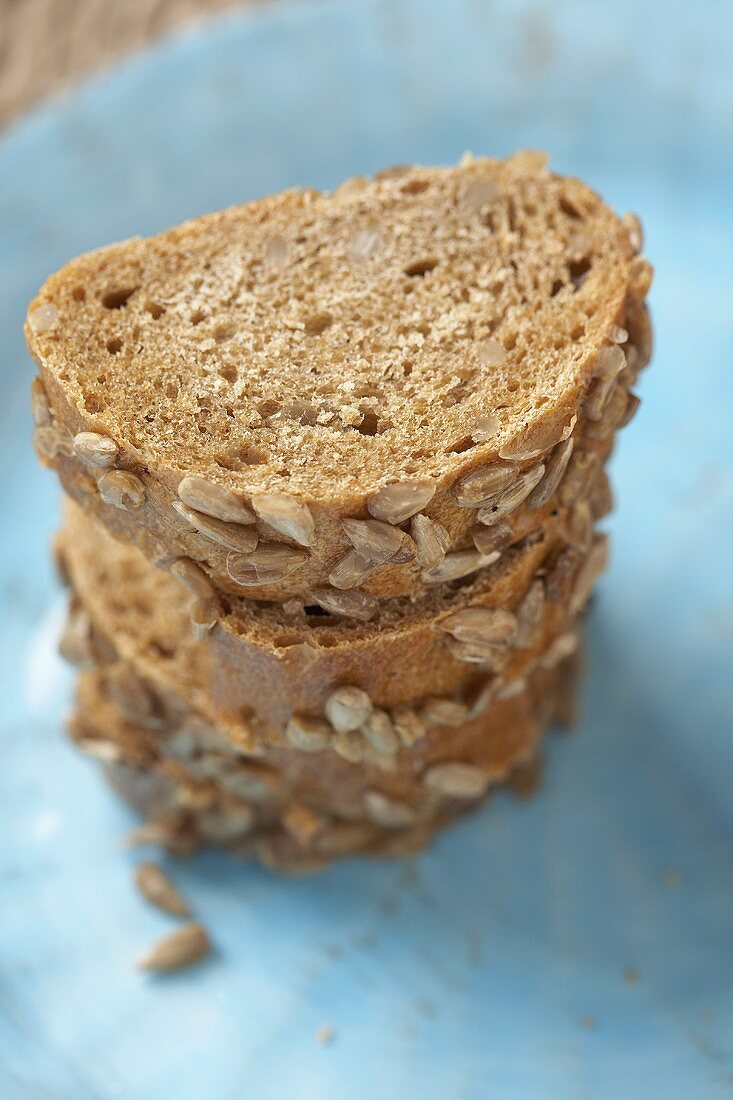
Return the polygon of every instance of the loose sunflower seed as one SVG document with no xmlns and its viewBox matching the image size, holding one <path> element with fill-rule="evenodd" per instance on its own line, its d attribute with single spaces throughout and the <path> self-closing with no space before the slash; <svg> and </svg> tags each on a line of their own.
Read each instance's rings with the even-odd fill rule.
<svg viewBox="0 0 733 1100">
<path fill-rule="evenodd" d="M 363 763 L 367 752 L 367 746 L 360 732 L 356 730 L 346 730 L 335 733 L 332 743 L 332 748 L 341 758 L 353 764 Z"/>
<path fill-rule="evenodd" d="M 530 586 L 517 611 L 517 630 L 514 644 L 519 648 L 530 648 L 536 630 L 542 621 L 545 604 L 545 587 L 542 578 L 537 578 Z"/>
<path fill-rule="evenodd" d="M 503 608 L 492 609 L 486 607 L 477 606 L 464 608 L 445 617 L 438 622 L 437 629 L 452 636 L 458 641 L 471 645 L 503 647 L 511 644 L 514 640 L 517 630 L 517 619 L 513 613 Z"/>
<path fill-rule="evenodd" d="M 195 640 L 201 641 L 208 635 L 217 623 L 219 618 L 219 607 L 216 599 L 212 598 L 195 599 L 190 609 L 189 614 L 192 630 Z"/>
<path fill-rule="evenodd" d="M 114 466 L 119 454 L 119 448 L 111 438 L 100 433 L 92 432 L 81 432 L 74 437 L 73 444 L 74 454 L 86 465 L 93 468 L 110 468 Z"/>
<path fill-rule="evenodd" d="M 446 797 L 464 799 L 473 799 L 481 797 L 487 790 L 489 783 L 489 777 L 480 767 L 465 763 L 457 762 L 438 764 L 433 766 L 426 771 L 423 777 L 423 783 L 428 789 Z"/>
<path fill-rule="evenodd" d="M 469 575 L 477 570 L 494 564 L 501 556 L 499 551 L 492 552 L 487 555 L 482 554 L 477 550 L 465 550 L 447 554 L 443 562 L 434 568 L 423 572 L 422 578 L 425 583 L 431 585 L 456 580 Z"/>
<path fill-rule="evenodd" d="M 365 723 L 372 711 L 372 704 L 368 694 L 361 689 L 353 686 L 343 686 L 335 690 L 327 699 L 324 710 L 327 718 L 337 732 L 356 730 Z"/>
<path fill-rule="evenodd" d="M 420 708 L 420 717 L 427 726 L 445 726 L 453 728 L 458 728 L 464 725 L 468 718 L 468 708 L 464 703 L 447 698 L 435 697 L 428 697 Z"/>
<path fill-rule="evenodd" d="M 374 823 L 382 828 L 393 829 L 399 829 L 408 827 L 414 824 L 418 818 L 418 812 L 406 803 L 390 798 L 375 790 L 369 790 L 365 793 L 364 800 L 367 815 Z"/>
<path fill-rule="evenodd" d="M 396 526 L 424 508 L 432 498 L 435 492 L 435 486 L 429 480 L 396 482 L 386 485 L 367 501 L 367 510 L 377 519 Z"/>
<path fill-rule="evenodd" d="M 511 486 L 516 477 L 516 467 L 512 464 L 501 462 L 492 462 L 472 470 L 458 481 L 453 488 L 453 494 L 459 506 L 469 508 L 477 508 L 488 502 L 493 500 Z"/>
<path fill-rule="evenodd" d="M 548 504 L 557 491 L 570 461 L 572 454 L 574 443 L 572 436 L 556 446 L 546 463 L 544 476 L 527 498 L 526 503 L 528 507 L 534 510 L 541 508 Z"/>
<path fill-rule="evenodd" d="M 190 475 L 183 478 L 178 487 L 178 497 L 185 504 L 196 511 L 223 521 L 244 524 L 255 523 L 255 515 L 252 509 L 226 488 L 199 476 Z"/>
<path fill-rule="evenodd" d="M 358 587 L 371 573 L 375 567 L 374 563 L 353 548 L 345 555 L 331 571 L 328 578 L 330 584 L 336 589 L 347 590 Z"/>
<path fill-rule="evenodd" d="M 365 560 L 373 565 L 380 565 L 387 561 L 400 551 L 402 546 L 403 532 L 391 525 L 374 519 L 362 520 L 347 518 L 342 521 L 342 525 L 349 540 L 357 553 Z"/>
<path fill-rule="evenodd" d="M 425 737 L 427 730 L 424 723 L 413 707 L 406 705 L 399 705 L 393 709 L 391 715 L 394 727 L 403 745 L 408 748 Z"/>
<path fill-rule="evenodd" d="M 201 567 L 191 559 L 186 557 L 177 559 L 170 565 L 170 572 L 183 587 L 197 598 L 204 600 L 212 598 L 214 594 L 214 589 L 207 575 Z"/>
<path fill-rule="evenodd" d="M 368 716 L 361 728 L 362 734 L 374 750 L 381 755 L 392 756 L 399 750 L 399 739 L 395 731 L 394 726 L 389 714 L 383 709 L 373 709 Z"/>
<path fill-rule="evenodd" d="M 286 737 L 292 746 L 306 752 L 320 752 L 329 746 L 333 735 L 332 727 L 324 720 L 304 715 L 293 715 L 288 722 L 286 729 Z"/>
<path fill-rule="evenodd" d="M 98 482 L 98 490 L 101 498 L 104 502 L 122 510 L 135 510 L 141 507 L 145 500 L 145 489 L 143 483 L 139 477 L 127 471 L 117 470 L 111 470 L 103 475 Z"/>
<path fill-rule="evenodd" d="M 37 427 L 49 427 L 52 423 L 52 416 L 44 385 L 41 379 L 37 377 L 31 382 L 31 406 L 34 422 Z"/>
<path fill-rule="evenodd" d="M 179 500 L 175 500 L 172 505 L 176 512 L 198 533 L 213 542 L 235 552 L 247 554 L 255 550 L 259 538 L 258 533 L 254 527 L 217 519 L 195 510 Z"/>
<path fill-rule="evenodd" d="M 376 612 L 378 603 L 375 597 L 357 590 L 340 590 L 325 587 L 313 590 L 312 597 L 318 605 L 331 614 L 338 615 L 363 621 L 367 621 L 373 617 Z"/>
<path fill-rule="evenodd" d="M 477 551 L 483 556 L 487 556 L 495 552 L 500 552 L 513 543 L 514 536 L 511 526 L 503 521 L 488 527 L 480 525 L 472 529 L 471 536 Z"/>
<path fill-rule="evenodd" d="M 262 493 L 252 497 L 251 504 L 258 517 L 276 531 L 292 539 L 300 545 L 307 547 L 312 544 L 315 532 L 315 525 L 309 506 L 286 493 Z"/>
<path fill-rule="evenodd" d="M 308 553 L 280 543 L 260 543 L 254 552 L 248 555 L 230 553 L 227 558 L 227 573 L 234 582 L 244 587 L 262 584 L 279 582 L 301 567 L 308 559 Z"/>
<path fill-rule="evenodd" d="M 410 526 L 410 533 L 416 547 L 416 559 L 419 565 L 428 570 L 438 567 L 444 560 L 452 541 L 449 532 L 441 524 L 421 513 L 412 518 Z"/>
<path fill-rule="evenodd" d="M 174 885 L 168 876 L 157 864 L 150 862 L 138 864 L 135 876 L 136 885 L 140 893 L 152 904 L 158 908 L 172 915 L 184 917 L 190 915 L 190 908 L 183 897 Z"/>
<path fill-rule="evenodd" d="M 52 330 L 55 326 L 59 317 L 59 311 L 57 307 L 51 303 L 47 302 L 41 304 L 27 314 L 28 324 L 32 332 L 37 335 L 42 335 Z"/>
<path fill-rule="evenodd" d="M 478 521 L 484 525 L 489 526 L 503 519 L 522 504 L 541 480 L 545 471 L 544 463 L 538 463 L 519 475 L 514 483 L 502 492 L 497 498 L 481 507 L 477 514 Z"/>
<path fill-rule="evenodd" d="M 173 932 L 157 941 L 138 961 L 138 968 L 142 970 L 162 972 L 173 971 L 187 967 L 201 960 L 211 953 L 211 943 L 206 929 L 199 922 L 188 922 Z"/>
</svg>

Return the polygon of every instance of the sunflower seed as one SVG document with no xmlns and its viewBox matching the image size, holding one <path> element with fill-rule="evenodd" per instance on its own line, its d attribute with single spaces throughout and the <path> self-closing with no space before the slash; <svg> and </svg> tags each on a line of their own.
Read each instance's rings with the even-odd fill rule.
<svg viewBox="0 0 733 1100">
<path fill-rule="evenodd" d="M 236 552 L 247 554 L 255 550 L 258 542 L 258 533 L 254 527 L 220 520 L 195 510 L 179 500 L 175 500 L 172 505 L 176 512 L 199 534 L 217 544 Z"/>
<path fill-rule="evenodd" d="M 186 557 L 177 559 L 170 565 L 170 572 L 180 584 L 196 597 L 203 600 L 212 598 L 214 594 L 214 589 L 207 575 L 201 567 L 191 559 Z"/>
<path fill-rule="evenodd" d="M 553 448 L 569 439 L 577 421 L 577 415 L 566 415 L 565 424 L 550 423 L 549 425 L 540 424 L 526 430 L 516 439 L 499 449 L 499 456 L 503 459 L 518 461 L 524 461 L 543 455 Z"/>
<path fill-rule="evenodd" d="M 312 597 L 318 605 L 331 614 L 344 616 L 362 621 L 367 621 L 372 618 L 377 609 L 378 603 L 374 597 L 357 590 L 339 590 L 332 588 L 319 588 L 312 591 Z"/>
<path fill-rule="evenodd" d="M 29 312 L 27 318 L 29 327 L 34 334 L 41 335 L 50 331 L 57 323 L 59 316 L 59 311 L 57 307 L 51 303 L 47 302 L 41 304 Z"/>
<path fill-rule="evenodd" d="M 76 746 L 87 755 L 105 764 L 115 764 L 122 760 L 122 753 L 120 747 L 111 742 L 95 737 L 74 739 Z"/>
<path fill-rule="evenodd" d="M 80 670 L 91 669 L 96 663 L 92 640 L 92 622 L 84 607 L 72 605 L 59 643 L 59 651 L 62 657 L 72 665 Z"/>
<path fill-rule="evenodd" d="M 585 606 L 590 596 L 596 580 L 607 566 L 609 553 L 609 541 L 606 535 L 597 535 L 575 579 L 569 603 L 569 610 L 572 615 L 577 615 Z"/>
<path fill-rule="evenodd" d="M 70 432 L 66 428 L 49 425 L 35 428 L 32 438 L 33 445 L 39 458 L 46 461 L 51 461 L 60 455 L 70 457 L 73 453 L 73 439 Z"/>
<path fill-rule="evenodd" d="M 386 485 L 367 501 L 367 508 L 370 514 L 377 519 L 395 525 L 399 524 L 424 508 L 434 495 L 436 487 L 429 480 L 396 482 Z"/>
<path fill-rule="evenodd" d="M 586 425 L 586 434 L 590 439 L 601 440 L 607 439 L 627 421 L 625 419 L 628 407 L 629 396 L 625 388 L 620 383 L 615 385 L 610 394 L 599 419 Z"/>
<path fill-rule="evenodd" d="M 494 564 L 501 556 L 498 550 L 485 555 L 476 550 L 465 550 L 447 554 L 443 562 L 439 565 L 422 573 L 422 578 L 425 583 L 430 585 L 453 581 L 469 575 L 480 569 Z"/>
<path fill-rule="evenodd" d="M 400 551 L 402 544 L 403 532 L 391 525 L 374 519 L 362 520 L 347 518 L 342 521 L 342 525 L 349 540 L 356 551 L 362 558 L 374 565 L 380 565 L 387 561 Z"/>
<path fill-rule="evenodd" d="M 256 817 L 253 809 L 245 803 L 228 800 L 223 805 L 215 807 L 201 815 L 197 818 L 197 825 L 203 839 L 212 844 L 229 844 L 247 835 L 252 829 L 255 823 Z"/>
<path fill-rule="evenodd" d="M 219 619 L 219 607 L 216 599 L 196 599 L 190 607 L 189 616 L 194 639 L 200 641 L 204 639 L 216 625 Z"/>
<path fill-rule="evenodd" d="M 420 708 L 420 717 L 427 726 L 445 726 L 453 728 L 458 728 L 464 725 L 468 718 L 468 708 L 464 703 L 447 698 L 435 697 L 428 697 Z"/>
<path fill-rule="evenodd" d="M 451 544 L 451 535 L 441 524 L 421 513 L 412 518 L 410 525 L 410 533 L 416 547 L 416 558 L 419 565 L 428 570 L 434 569 L 442 563 Z"/>
<path fill-rule="evenodd" d="M 52 416 L 44 385 L 41 379 L 37 377 L 31 382 L 31 406 L 34 422 L 37 427 L 49 427 L 52 423 Z"/>
<path fill-rule="evenodd" d="M 506 489 L 492 502 L 485 505 L 478 510 L 477 517 L 479 522 L 489 526 L 504 518 L 522 504 L 541 480 L 545 471 L 545 465 L 540 463 L 531 467 L 518 476 L 515 482 Z"/>
<path fill-rule="evenodd" d="M 287 244 L 283 237 L 278 234 L 269 239 L 266 245 L 264 255 L 264 266 L 272 270 L 282 267 L 286 262 L 288 253 Z"/>
<path fill-rule="evenodd" d="M 418 741 L 425 737 L 427 731 L 424 723 L 414 709 L 407 705 L 399 705 L 392 710 L 391 716 L 394 727 L 403 745 L 408 748 L 412 746 Z"/>
<path fill-rule="evenodd" d="M 352 589 L 356 587 L 369 576 L 375 567 L 373 563 L 356 550 L 350 550 L 331 571 L 328 578 L 330 584 L 335 588 L 343 590 Z"/>
<path fill-rule="evenodd" d="M 500 685 L 497 692 L 496 699 L 505 701 L 520 696 L 527 690 L 528 683 L 526 677 L 519 677 Z"/>
<path fill-rule="evenodd" d="M 485 607 L 475 606 L 461 609 L 446 616 L 437 623 L 437 629 L 454 637 L 457 641 L 471 644 L 503 647 L 511 644 L 516 636 L 517 628 L 517 620 L 515 614 L 504 608 L 493 609 Z"/>
<path fill-rule="evenodd" d="M 399 750 L 399 740 L 389 714 L 383 709 L 373 709 L 361 726 L 361 731 L 366 740 L 376 753 L 388 756 L 394 755 Z"/>
<path fill-rule="evenodd" d="M 532 582 L 527 593 L 519 606 L 517 613 L 517 631 L 515 641 L 517 648 L 529 648 L 537 628 L 542 620 L 545 603 L 545 588 L 543 580 L 539 578 Z"/>
<path fill-rule="evenodd" d="M 489 414 L 479 419 L 471 430 L 470 434 L 472 439 L 476 443 L 485 442 L 494 438 L 499 430 L 500 424 L 498 417 L 493 414 Z"/>
<path fill-rule="evenodd" d="M 353 238 L 348 247 L 348 256 L 350 260 L 358 262 L 366 261 L 374 256 L 380 245 L 381 239 L 379 231 L 374 227 L 368 227 L 358 231 Z"/>
<path fill-rule="evenodd" d="M 228 791 L 247 801 L 260 802 L 269 802 L 277 785 L 277 781 L 271 771 L 267 770 L 256 764 L 249 764 L 245 762 L 233 763 L 229 757 L 225 756 L 217 761 L 217 768 L 219 780 Z"/>
<path fill-rule="evenodd" d="M 374 823 L 382 828 L 393 829 L 399 829 L 408 827 L 414 824 L 418 818 L 417 811 L 406 803 L 390 798 L 375 790 L 368 790 L 364 797 L 365 808 L 368 816 Z"/>
<path fill-rule="evenodd" d="M 627 426 L 636 414 L 641 403 L 637 395 L 630 393 L 627 396 L 627 402 L 623 412 L 616 424 L 616 430 L 620 430 Z"/>
<path fill-rule="evenodd" d="M 101 500 L 121 510 L 134 510 L 140 508 L 145 500 L 145 488 L 139 477 L 127 471 L 111 470 L 103 475 L 97 485 Z"/>
<path fill-rule="evenodd" d="M 563 660 L 575 653 L 578 648 L 579 642 L 577 635 L 571 631 L 555 638 L 545 651 L 540 659 L 540 664 L 543 668 L 552 669 Z"/>
<path fill-rule="evenodd" d="M 573 548 L 567 548 L 557 555 L 548 570 L 545 580 L 546 595 L 549 602 L 556 604 L 566 604 L 570 597 L 575 577 L 582 559 L 578 551 Z"/>
<path fill-rule="evenodd" d="M 258 517 L 272 528 L 303 546 L 310 546 L 313 541 L 315 530 L 314 520 L 308 506 L 287 493 L 262 493 L 251 497 L 251 504 Z"/>
<path fill-rule="evenodd" d="M 292 746 L 306 752 L 320 752 L 330 744 L 333 732 L 331 726 L 324 720 L 304 715 L 293 715 L 288 722 L 286 729 L 286 737 Z"/>
<path fill-rule="evenodd" d="M 327 854 L 331 856 L 344 855 L 362 850 L 374 839 L 374 827 L 370 824 L 359 822 L 339 822 L 332 825 L 321 834 L 315 841 L 315 847 L 318 852 Z"/>
<path fill-rule="evenodd" d="M 165 972 L 185 968 L 205 958 L 211 951 L 211 943 L 206 929 L 199 922 L 188 922 L 173 932 L 159 940 L 138 960 L 138 968 L 142 970 Z"/>
<path fill-rule="evenodd" d="M 150 862 L 138 864 L 135 875 L 136 886 L 142 895 L 152 904 L 158 908 L 172 915 L 184 917 L 190 915 L 189 906 L 164 871 L 157 864 Z"/>
<path fill-rule="evenodd" d="M 190 475 L 183 478 L 178 487 L 178 497 L 185 504 L 196 511 L 223 521 L 244 524 L 251 524 L 256 520 L 253 510 L 227 489 L 202 477 Z"/>
<path fill-rule="evenodd" d="M 399 564 L 410 562 L 415 560 L 417 552 L 417 548 L 411 536 L 404 531 L 400 531 L 400 547 L 394 555 L 388 560 L 392 563 Z"/>
<path fill-rule="evenodd" d="M 308 848 L 323 829 L 325 824 L 323 816 L 315 813 L 305 805 L 293 802 L 285 811 L 282 816 L 282 822 L 285 829 L 301 847 Z"/>
<path fill-rule="evenodd" d="M 471 536 L 477 551 L 483 556 L 487 556 L 495 552 L 500 552 L 512 543 L 514 537 L 512 529 L 506 522 L 500 522 L 490 527 L 480 525 L 472 529 Z"/>
<path fill-rule="evenodd" d="M 572 455 L 559 489 L 559 500 L 564 505 L 569 505 L 579 498 L 587 493 L 600 465 L 600 459 L 593 451 L 576 449 Z"/>
<path fill-rule="evenodd" d="M 646 258 L 640 255 L 635 258 L 630 265 L 629 274 L 629 290 L 637 299 L 643 299 L 650 289 L 653 278 L 653 268 Z"/>
<path fill-rule="evenodd" d="M 119 449 L 112 439 L 107 436 L 94 432 L 80 432 L 73 438 L 73 447 L 74 453 L 84 464 L 93 468 L 110 468 L 114 466 L 119 454 Z"/>
<path fill-rule="evenodd" d="M 478 211 L 486 205 L 493 202 L 500 195 L 500 189 L 497 183 L 493 180 L 486 178 L 480 178 L 472 181 L 468 186 L 465 192 L 463 200 L 466 207 L 473 212 Z"/>
<path fill-rule="evenodd" d="M 336 733 L 331 744 L 335 752 L 343 759 L 352 764 L 358 764 L 364 761 L 367 751 L 367 745 L 359 731 L 355 730 L 344 730 Z"/>
<path fill-rule="evenodd" d="M 526 501 L 527 507 L 536 510 L 548 504 L 558 489 L 569 463 L 573 451 L 574 441 L 571 437 L 556 446 L 547 460 L 544 475 L 536 487 L 529 495 Z"/>
<path fill-rule="evenodd" d="M 465 663 L 474 664 L 493 669 L 497 668 L 500 663 L 500 658 L 503 651 L 496 646 L 485 644 L 459 642 L 451 637 L 448 641 L 448 647 L 451 654 L 454 658 Z"/>
<path fill-rule="evenodd" d="M 605 471 L 600 470 L 589 493 L 588 502 L 593 521 L 599 521 L 613 510 L 613 496 L 610 481 Z M 588 549 L 589 541 L 588 545 L 579 549 Z"/>
<path fill-rule="evenodd" d="M 423 784 L 430 790 L 450 798 L 473 799 L 481 797 L 487 790 L 489 783 L 489 776 L 477 766 L 465 763 L 457 762 L 438 764 L 431 767 L 423 775 Z"/>
<path fill-rule="evenodd" d="M 308 553 L 280 543 L 260 543 L 254 552 L 248 555 L 230 553 L 227 558 L 227 573 L 234 582 L 244 587 L 262 584 L 279 582 L 301 567 L 308 559 Z"/>
<path fill-rule="evenodd" d="M 339 732 L 355 730 L 364 724 L 372 711 L 372 703 L 367 693 L 361 689 L 353 686 L 344 686 L 335 690 L 327 699 L 324 710 L 327 718 L 335 730 Z"/>
<path fill-rule="evenodd" d="M 453 492 L 459 507 L 476 508 L 497 497 L 515 481 L 517 471 L 514 465 L 501 462 L 492 462 L 472 470 L 458 481 L 453 488 Z"/>
<path fill-rule="evenodd" d="M 506 350 L 499 342 L 491 338 L 488 338 L 481 341 L 477 346 L 477 354 L 480 364 L 490 367 L 502 365 L 506 359 Z"/>
<path fill-rule="evenodd" d="M 125 665 L 120 665 L 109 679 L 107 687 L 110 698 L 126 718 L 145 729 L 154 730 L 164 729 L 167 724 L 161 704 L 155 694 L 131 668 Z"/>
<path fill-rule="evenodd" d="M 467 717 L 469 721 L 481 716 L 487 711 L 491 703 L 495 697 L 499 686 L 499 682 L 495 677 L 491 677 L 480 685 L 469 699 L 469 708 Z"/>
<path fill-rule="evenodd" d="M 586 553 L 590 547 L 592 540 L 594 518 L 602 518 L 593 516 L 591 509 L 591 505 L 588 500 L 578 500 L 568 511 L 562 529 L 564 537 L 568 544 L 582 553 Z M 603 476 L 607 484 L 607 478 L 602 470 Z"/>
<path fill-rule="evenodd" d="M 615 344 L 625 344 L 629 338 L 629 334 L 626 328 L 624 328 L 618 325 L 612 325 L 608 334 L 608 339 Z"/>
<path fill-rule="evenodd" d="M 593 378 L 615 379 L 626 365 L 626 359 L 623 349 L 615 345 L 605 346 L 600 349 L 591 368 L 591 374 Z"/>
<path fill-rule="evenodd" d="M 637 255 L 642 250 L 644 241 L 642 224 L 637 215 L 630 211 L 621 216 L 621 223 L 626 231 L 630 246 Z"/>
</svg>

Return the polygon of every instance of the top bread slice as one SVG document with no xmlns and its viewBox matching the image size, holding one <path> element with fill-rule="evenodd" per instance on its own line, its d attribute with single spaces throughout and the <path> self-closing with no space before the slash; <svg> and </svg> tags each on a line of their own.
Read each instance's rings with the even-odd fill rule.
<svg viewBox="0 0 733 1100">
<path fill-rule="evenodd" d="M 330 194 L 295 190 L 197 219 L 148 240 L 134 239 L 79 257 L 49 279 L 30 308 L 26 336 L 42 373 L 34 394 L 39 449 L 75 498 L 161 564 L 183 554 L 200 562 L 218 587 L 260 599 L 282 600 L 328 586 L 380 595 L 413 594 L 436 579 L 432 571 L 447 551 L 471 544 L 470 529 L 519 508 L 552 506 L 542 485 L 589 423 L 605 422 L 606 436 L 628 416 L 626 391 L 649 347 L 643 302 L 651 270 L 641 256 L 638 221 L 618 218 L 584 183 L 550 174 L 541 155 L 524 152 L 505 161 L 465 158 L 456 168 L 404 168 L 348 181 Z"/>
</svg>

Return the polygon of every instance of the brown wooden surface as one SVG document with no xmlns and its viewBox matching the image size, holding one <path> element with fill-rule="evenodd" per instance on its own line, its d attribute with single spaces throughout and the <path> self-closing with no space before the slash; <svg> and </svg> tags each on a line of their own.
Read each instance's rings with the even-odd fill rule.
<svg viewBox="0 0 733 1100">
<path fill-rule="evenodd" d="M 255 0 L 0 0 L 0 128 L 4 127 L 30 106 L 164 34 L 180 24 L 194 20 L 228 7 L 244 7 Z"/>
</svg>

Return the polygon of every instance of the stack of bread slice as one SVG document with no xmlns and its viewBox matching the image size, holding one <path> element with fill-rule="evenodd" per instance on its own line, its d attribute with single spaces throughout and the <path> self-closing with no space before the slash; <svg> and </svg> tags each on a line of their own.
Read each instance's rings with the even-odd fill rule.
<svg viewBox="0 0 733 1100">
<path fill-rule="evenodd" d="M 596 529 L 612 505 L 605 467 L 616 435 L 640 404 L 631 389 L 652 348 L 645 298 L 652 277 L 635 216 L 617 217 L 586 184 L 549 173 L 543 155 L 525 152 L 503 161 L 469 157 L 453 168 L 404 167 L 349 180 L 331 193 L 291 191 L 189 222 L 149 240 L 135 239 L 80 257 L 48 280 L 29 310 L 26 335 L 40 371 L 32 392 L 37 453 L 58 474 L 69 500 L 56 552 L 72 596 L 62 650 L 80 669 L 71 736 L 104 765 L 113 783 L 149 818 L 141 834 L 181 851 L 212 842 L 286 869 L 311 869 L 345 853 L 408 853 L 534 755 L 544 730 L 571 710 L 582 614 L 607 557 L 607 537 Z"/>
</svg>

